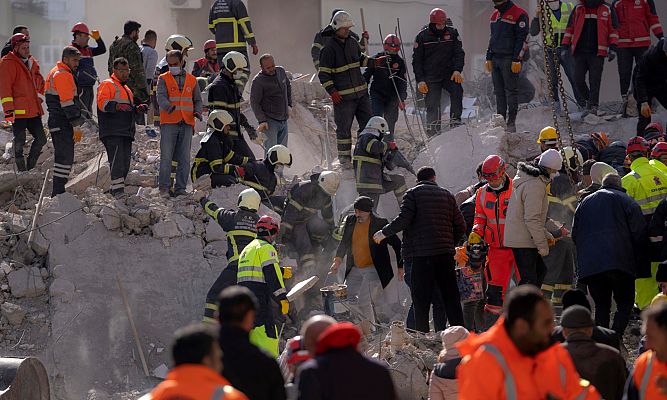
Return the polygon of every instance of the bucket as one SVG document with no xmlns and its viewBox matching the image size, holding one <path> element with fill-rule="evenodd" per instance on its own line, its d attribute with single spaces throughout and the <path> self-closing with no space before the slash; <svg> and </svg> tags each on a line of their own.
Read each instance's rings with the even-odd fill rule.
<svg viewBox="0 0 667 400">
<path fill-rule="evenodd" d="M 326 286 L 320 289 L 324 306 L 324 311 L 326 315 L 332 316 L 346 312 L 348 310 L 340 303 L 347 299 L 347 284 L 332 284 L 334 285 Z"/>
</svg>

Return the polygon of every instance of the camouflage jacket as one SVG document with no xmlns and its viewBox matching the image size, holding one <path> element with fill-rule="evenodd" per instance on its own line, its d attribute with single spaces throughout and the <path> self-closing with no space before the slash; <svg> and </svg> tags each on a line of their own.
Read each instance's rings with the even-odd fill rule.
<svg viewBox="0 0 667 400">
<path fill-rule="evenodd" d="M 108 70 L 110 75 L 112 74 L 113 62 L 117 57 L 125 57 L 128 61 L 130 70 L 130 74 L 127 86 L 132 90 L 136 104 L 148 102 L 148 93 L 147 84 L 140 47 L 138 46 L 136 42 L 127 36 L 123 35 L 122 37 L 116 39 L 110 47 L 109 52 Z"/>
</svg>

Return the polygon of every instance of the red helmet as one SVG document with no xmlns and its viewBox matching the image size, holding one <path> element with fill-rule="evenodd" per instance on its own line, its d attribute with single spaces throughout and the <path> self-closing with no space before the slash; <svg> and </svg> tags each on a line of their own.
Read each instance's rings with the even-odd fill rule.
<svg viewBox="0 0 667 400">
<path fill-rule="evenodd" d="M 287 364 L 292 365 L 306 361 L 311 358 L 307 350 L 303 346 L 303 342 L 300 336 L 296 336 L 288 340 L 287 346 Z"/>
<path fill-rule="evenodd" d="M 434 8 L 430 13 L 430 23 L 432 23 L 440 25 L 445 25 L 447 20 L 447 16 L 444 10 L 440 8 Z"/>
<path fill-rule="evenodd" d="M 658 122 L 653 122 L 646 126 L 646 127 L 644 130 L 644 132 L 646 132 L 650 130 L 655 130 L 659 132 L 660 134 L 664 134 L 664 130 L 662 125 Z"/>
<path fill-rule="evenodd" d="M 609 144 L 609 139 L 606 133 L 605 133 L 601 131 L 599 132 L 594 132 L 590 135 L 592 139 L 598 147 L 599 149 L 603 149 L 607 147 Z"/>
<path fill-rule="evenodd" d="M 273 235 L 279 233 L 279 224 L 276 219 L 267 215 L 263 215 L 258 221 L 256 225 L 258 232 L 262 232 L 266 234 Z"/>
<path fill-rule="evenodd" d="M 628 142 L 626 153 L 628 155 L 635 152 L 648 153 L 650 149 L 647 141 L 642 137 L 637 136 L 630 139 Z"/>
<path fill-rule="evenodd" d="M 506 163 L 500 156 L 496 155 L 489 155 L 484 161 L 482 165 L 482 170 L 481 174 L 484 179 L 488 181 L 491 180 L 495 180 L 501 178 L 505 173 L 506 167 Z"/>
<path fill-rule="evenodd" d="M 653 159 L 656 159 L 662 156 L 663 156 L 667 155 L 667 142 L 658 142 L 652 149 L 650 157 Z"/>
<path fill-rule="evenodd" d="M 397 35 L 393 34 L 390 34 L 385 37 L 383 44 L 384 44 L 384 50 L 391 53 L 397 53 L 400 49 L 401 42 Z"/>
<path fill-rule="evenodd" d="M 15 49 L 19 44 L 24 43 L 29 43 L 30 41 L 29 37 L 22 33 L 15 33 L 11 38 L 11 45 L 12 49 Z"/>
<path fill-rule="evenodd" d="M 77 22 L 72 28 L 71 32 L 75 33 L 79 32 L 87 34 L 91 34 L 90 33 L 88 26 L 85 23 L 81 22 Z"/>
<path fill-rule="evenodd" d="M 216 47 L 216 41 L 211 39 L 209 40 L 207 40 L 204 45 L 204 52 L 205 52 L 210 49 L 215 49 Z"/>
</svg>

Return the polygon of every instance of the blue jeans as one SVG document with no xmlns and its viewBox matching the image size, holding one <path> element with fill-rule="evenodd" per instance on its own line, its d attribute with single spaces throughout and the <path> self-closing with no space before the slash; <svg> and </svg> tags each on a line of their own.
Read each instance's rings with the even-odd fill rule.
<svg viewBox="0 0 667 400">
<path fill-rule="evenodd" d="M 175 187 L 175 192 L 185 191 L 189 179 L 190 159 L 191 144 L 193 133 L 193 127 L 182 122 L 178 124 L 161 124 L 160 131 L 160 156 L 159 179 L 159 189 L 170 189 L 170 179 L 172 164 L 172 160 L 178 163 L 176 172 Z"/>
<path fill-rule="evenodd" d="M 443 300 L 439 288 L 434 288 L 433 297 L 432 301 L 433 305 L 433 311 L 434 327 L 436 332 L 446 329 L 447 325 L 447 317 Z M 404 281 L 410 287 L 412 267 L 412 259 L 406 258 L 404 261 L 405 276 Z M 406 327 L 410 329 L 416 329 L 414 310 L 414 304 L 411 304 L 406 320 Z"/>
<path fill-rule="evenodd" d="M 267 122 L 269 126 L 268 130 L 263 132 L 267 135 L 267 139 L 264 144 L 265 154 L 272 147 L 278 144 L 287 146 L 288 136 L 288 125 L 287 120 L 283 121 L 280 121 L 269 118 L 267 118 Z"/>
</svg>

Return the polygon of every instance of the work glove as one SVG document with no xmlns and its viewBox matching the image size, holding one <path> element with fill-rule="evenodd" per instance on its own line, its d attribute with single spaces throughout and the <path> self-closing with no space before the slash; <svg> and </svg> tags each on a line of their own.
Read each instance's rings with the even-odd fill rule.
<svg viewBox="0 0 667 400">
<path fill-rule="evenodd" d="M 202 119 L 202 114 L 199 112 L 195 112 L 194 115 L 194 117 L 200 121 L 202 121 L 203 117 Z"/>
<path fill-rule="evenodd" d="M 90 36 L 96 41 L 97 41 L 101 38 L 99 30 L 92 30 Z"/>
<path fill-rule="evenodd" d="M 493 64 L 491 60 L 487 60 L 485 63 L 485 70 L 489 73 L 491 73 L 493 68 Z"/>
<path fill-rule="evenodd" d="M 117 102 L 115 109 L 117 111 L 125 112 L 132 111 L 132 107 L 130 104 L 118 103 Z"/>
<path fill-rule="evenodd" d="M 363 39 L 366 39 L 367 42 L 369 39 L 369 33 L 367 31 L 363 31 L 362 36 Z"/>
<path fill-rule="evenodd" d="M 428 86 L 425 81 L 424 83 L 423 81 L 418 83 L 418 91 L 423 94 L 425 94 L 429 92 Z"/>
<path fill-rule="evenodd" d="M 477 244 L 481 243 L 482 239 L 482 237 L 477 233 L 473 231 L 469 234 L 468 240 L 468 244 L 471 245 Z"/>
<path fill-rule="evenodd" d="M 380 244 L 386 237 L 382 231 L 378 231 L 373 235 L 373 239 L 376 244 Z"/>
<path fill-rule="evenodd" d="M 468 260 L 467 252 L 465 246 L 458 246 L 460 247 L 456 247 L 455 252 L 454 258 L 457 264 L 458 265 L 462 266 L 467 264 Z"/>
<path fill-rule="evenodd" d="M 552 239 L 547 239 L 548 246 L 551 247 L 555 246 L 557 240 L 554 238 L 550 238 Z"/>
<path fill-rule="evenodd" d="M 650 106 L 648 102 L 645 102 L 641 104 L 641 115 L 646 118 L 651 118 L 652 111 Z"/>
<path fill-rule="evenodd" d="M 270 128 L 267 122 L 261 122 L 257 128 L 258 133 L 259 132 L 262 132 Z"/>
<path fill-rule="evenodd" d="M 458 71 L 456 71 L 452 74 L 451 79 L 451 80 L 458 84 L 460 84 L 464 83 L 464 79 L 460 72 Z"/>
<path fill-rule="evenodd" d="M 291 279 L 293 275 L 293 272 L 292 267 L 286 266 L 287 267 L 283 267 L 283 279 Z"/>
<path fill-rule="evenodd" d="M 390 150 L 398 150 L 398 149 L 397 145 L 395 141 L 390 141 L 386 144 L 388 144 Z"/>
<path fill-rule="evenodd" d="M 289 301 L 287 300 L 280 300 L 281 309 L 281 313 L 286 316 L 289 312 Z"/>
<path fill-rule="evenodd" d="M 14 117 L 14 112 L 13 110 L 9 110 L 4 112 L 4 117 L 7 121 L 8 120 Z"/>
<path fill-rule="evenodd" d="M 258 48 L 259 47 L 255 44 L 253 44 L 251 45 L 252 49 L 253 55 L 257 55 L 259 51 Z"/>
<path fill-rule="evenodd" d="M 235 172 L 237 176 L 238 177 L 242 178 L 245 177 L 246 172 L 244 168 L 240 166 L 235 166 Z"/>
<path fill-rule="evenodd" d="M 611 49 L 609 49 L 607 58 L 608 60 L 608 62 L 612 62 L 616 57 L 617 54 L 615 50 Z"/>
<path fill-rule="evenodd" d="M 176 106 L 174 105 L 170 105 L 168 109 L 167 110 L 166 109 L 167 113 L 172 113 L 176 110 Z"/>
<path fill-rule="evenodd" d="M 140 104 L 136 106 L 136 112 L 142 113 L 146 113 L 148 110 L 148 105 L 146 104 Z"/>
<path fill-rule="evenodd" d="M 546 249 L 538 249 L 538 252 L 541 257 L 545 257 L 549 255 L 549 250 L 548 248 Z"/>
<path fill-rule="evenodd" d="M 82 140 L 83 133 L 80 127 L 75 127 L 73 130 L 73 139 L 76 144 Z"/>
<path fill-rule="evenodd" d="M 374 58 L 374 65 L 376 68 L 381 66 L 386 63 L 387 57 L 389 56 L 381 56 Z"/>
<path fill-rule="evenodd" d="M 515 74 L 517 74 L 521 72 L 522 66 L 521 62 L 517 61 L 513 61 L 511 65 L 511 72 Z"/>
<path fill-rule="evenodd" d="M 331 93 L 330 96 L 332 100 L 334 105 L 336 105 L 340 104 L 343 100 L 341 95 L 336 91 L 335 91 Z"/>
<path fill-rule="evenodd" d="M 403 111 L 404 109 L 405 111 L 406 106 L 404 102 L 402 101 L 400 101 L 398 105 L 399 109 Z"/>
</svg>

